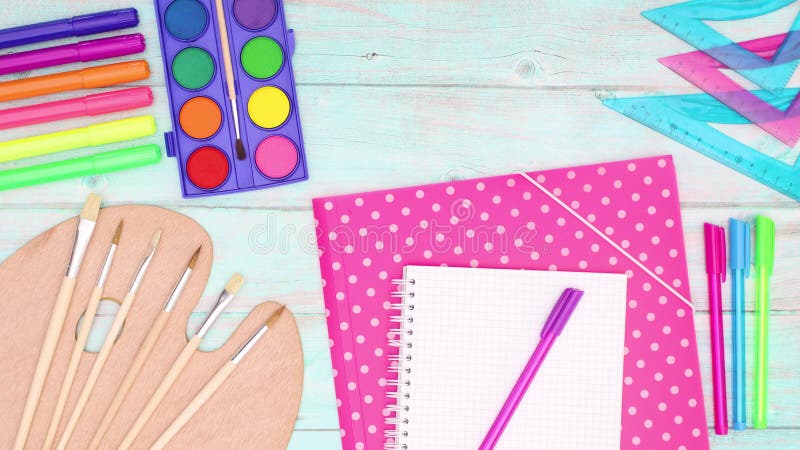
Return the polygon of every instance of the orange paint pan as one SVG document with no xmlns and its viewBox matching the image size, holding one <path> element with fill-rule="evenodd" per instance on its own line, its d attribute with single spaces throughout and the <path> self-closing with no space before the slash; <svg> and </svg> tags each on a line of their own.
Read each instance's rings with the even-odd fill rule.
<svg viewBox="0 0 800 450">
<path fill-rule="evenodd" d="M 137 61 L 118 63 L 83 69 L 79 70 L 4 82 L 0 83 L 0 101 L 9 101 L 75 90 L 107 87 L 124 83 L 147 79 L 150 75 L 149 64 L 142 59 Z"/>
</svg>

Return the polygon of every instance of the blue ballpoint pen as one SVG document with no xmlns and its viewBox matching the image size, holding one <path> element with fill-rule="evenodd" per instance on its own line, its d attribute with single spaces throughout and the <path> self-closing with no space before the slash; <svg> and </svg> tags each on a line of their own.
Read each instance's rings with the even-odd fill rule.
<svg viewBox="0 0 800 450">
<path fill-rule="evenodd" d="M 730 244 L 729 259 L 729 265 L 732 281 L 732 298 L 733 382 L 733 430 L 744 430 L 746 426 L 746 396 L 745 347 L 745 280 L 750 274 L 751 256 L 751 245 L 750 224 L 731 218 L 729 222 L 729 240 Z"/>
</svg>

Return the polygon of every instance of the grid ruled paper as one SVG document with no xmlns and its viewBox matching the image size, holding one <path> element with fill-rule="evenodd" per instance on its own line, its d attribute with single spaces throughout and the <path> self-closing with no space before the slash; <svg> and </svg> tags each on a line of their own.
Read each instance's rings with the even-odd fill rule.
<svg viewBox="0 0 800 450">
<path fill-rule="evenodd" d="M 415 294 L 405 300 L 415 308 L 406 314 L 414 320 L 407 325 L 414 333 L 403 337 L 411 347 L 401 346 L 402 368 L 411 372 L 402 376 L 401 398 L 408 409 L 400 418 L 401 441 L 409 450 L 440 449 L 466 450 L 477 449 L 539 341 L 540 328 L 564 288 L 573 287 L 586 291 L 583 298 L 550 352 L 498 444 L 497 449 L 516 450 L 533 449 L 552 450 L 619 449 L 626 300 L 626 276 L 619 274 L 609 274 L 406 266 L 406 278 L 415 280 L 405 290 Z"/>
</svg>

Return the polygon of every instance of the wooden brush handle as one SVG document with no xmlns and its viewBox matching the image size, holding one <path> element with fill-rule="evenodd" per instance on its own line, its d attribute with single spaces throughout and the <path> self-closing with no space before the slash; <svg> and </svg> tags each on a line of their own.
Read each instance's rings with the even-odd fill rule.
<svg viewBox="0 0 800 450">
<path fill-rule="evenodd" d="M 129 293 L 123 301 L 115 317 L 111 327 L 96 358 L 65 429 L 58 444 L 57 449 L 61 450 L 65 449 L 71 437 L 98 380 L 114 344 L 123 326 L 135 295 Z"/>
<path fill-rule="evenodd" d="M 233 67 L 228 32 L 226 22 L 225 9 L 222 0 L 216 0 L 216 6 L 219 29 L 223 54 L 223 62 L 225 71 L 229 97 L 234 102 L 236 98 Z"/>
<path fill-rule="evenodd" d="M 49 323 L 30 387 L 13 448 L 15 450 L 23 450 L 25 446 L 41 395 L 65 320 L 76 285 L 76 278 L 64 277 Z"/>
<path fill-rule="evenodd" d="M 155 391 L 152 396 L 131 427 L 117 450 L 126 450 L 130 448 L 141 431 L 152 416 L 181 373 L 188 363 L 202 341 L 201 337 L 195 335 L 186 345 L 176 359 L 164 378 Z"/>
<path fill-rule="evenodd" d="M 168 427 L 149 450 L 162 450 L 169 442 L 183 427 L 205 403 L 209 400 L 231 375 L 237 366 L 234 362 L 228 361 L 211 379 Z"/>
<path fill-rule="evenodd" d="M 162 310 L 154 322 L 152 326 L 135 357 L 126 375 L 117 390 L 111 403 L 106 411 L 94 436 L 89 446 L 89 450 L 96 450 L 99 446 L 102 439 L 107 431 L 138 376 L 145 362 L 149 356 L 162 333 L 170 316 L 170 312 Z"/>
<path fill-rule="evenodd" d="M 85 345 L 88 339 L 102 295 L 103 288 L 99 286 L 95 286 L 90 296 L 77 337 L 76 342 L 73 348 L 58 398 L 56 406 L 51 419 L 43 450 L 50 450 L 55 440 L 57 431 L 69 396 Z"/>
</svg>

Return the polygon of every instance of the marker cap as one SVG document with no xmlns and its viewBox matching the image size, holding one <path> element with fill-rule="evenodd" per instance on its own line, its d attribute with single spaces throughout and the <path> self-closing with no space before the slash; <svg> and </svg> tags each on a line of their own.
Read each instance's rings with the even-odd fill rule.
<svg viewBox="0 0 800 450">
<path fill-rule="evenodd" d="M 551 311 L 539 335 L 543 338 L 545 334 L 552 333 L 559 336 L 574 311 L 584 292 L 573 288 L 569 288 L 563 291 L 563 292 Z"/>
<path fill-rule="evenodd" d="M 766 267 L 769 274 L 772 274 L 774 262 L 774 237 L 775 231 L 774 226 L 774 222 L 766 216 L 758 215 L 755 220 L 756 238 L 754 257 L 754 267 Z"/>
<path fill-rule="evenodd" d="M 727 272 L 725 234 L 724 228 L 710 223 L 705 223 L 704 227 L 706 262 L 706 270 L 708 274 L 720 274 L 723 282 L 725 281 Z"/>
<path fill-rule="evenodd" d="M 149 66 L 147 62 L 143 60 L 126 62 L 83 69 L 80 73 L 82 77 L 83 88 L 94 88 L 105 87 L 128 82 L 143 80 L 149 77 L 150 73 Z"/>
<path fill-rule="evenodd" d="M 78 54 L 81 61 L 85 62 L 105 59 L 121 55 L 129 55 L 143 52 L 145 49 L 145 40 L 143 34 L 132 34 L 81 42 L 76 44 Z"/>
<path fill-rule="evenodd" d="M 146 145 L 125 150 L 111 152 L 95 155 L 92 159 L 96 173 L 107 173 L 157 163 L 161 158 L 161 151 L 158 145 Z"/>
<path fill-rule="evenodd" d="M 128 8 L 119 10 L 103 12 L 92 14 L 77 16 L 72 19 L 72 24 L 75 36 L 81 36 L 104 33 L 105 32 L 134 27 L 139 24 L 139 20 L 137 10 L 133 8 Z"/>
<path fill-rule="evenodd" d="M 751 228 L 750 223 L 731 218 L 729 221 L 729 245 L 730 247 L 729 266 L 731 270 L 745 270 L 745 276 L 750 276 L 750 266 L 752 262 L 751 237 Z"/>
<path fill-rule="evenodd" d="M 134 109 L 148 106 L 153 103 L 153 95 L 152 90 L 148 87 L 138 87 L 134 88 L 121 90 L 92 95 L 86 97 L 86 111 L 88 115 L 93 116 Z"/>
<path fill-rule="evenodd" d="M 153 116 L 139 116 L 96 125 L 92 125 L 87 128 L 90 146 L 98 146 L 113 143 L 131 140 L 155 134 L 156 130 L 156 124 Z"/>
</svg>

